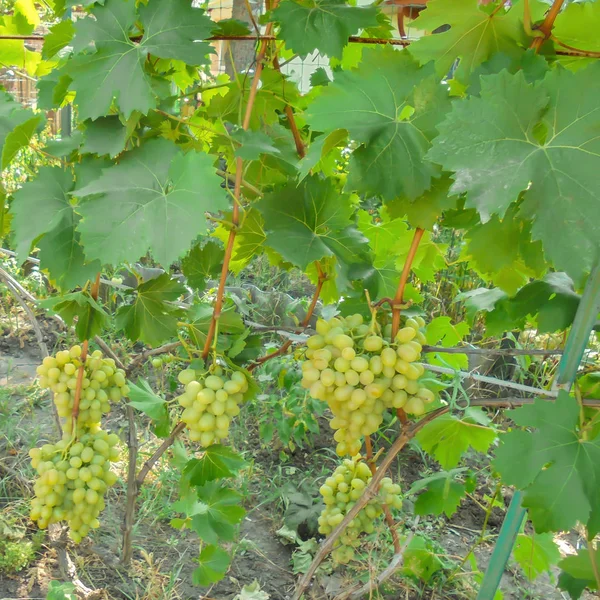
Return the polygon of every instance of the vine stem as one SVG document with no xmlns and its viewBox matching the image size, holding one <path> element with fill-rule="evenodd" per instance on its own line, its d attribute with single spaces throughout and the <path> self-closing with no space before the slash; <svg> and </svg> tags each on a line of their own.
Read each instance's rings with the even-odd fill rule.
<svg viewBox="0 0 600 600">
<path fill-rule="evenodd" d="M 391 535 L 394 547 L 394 553 L 398 555 L 401 551 L 400 544 L 397 533 L 393 517 L 387 504 L 383 503 L 383 509 L 386 523 Z M 377 468 L 376 464 L 373 461 L 373 457 L 372 444 L 370 434 L 365 437 L 365 442 L 366 454 L 369 467 L 371 470 L 372 475 L 375 475 Z"/>
<path fill-rule="evenodd" d="M 543 37 L 535 37 L 531 44 L 530 48 L 535 50 L 537 54 L 545 41 L 550 37 L 554 22 L 560 11 L 565 0 L 555 0 L 547 13 L 543 22 L 539 29 L 544 35 Z"/>
<path fill-rule="evenodd" d="M 300 580 L 292 600 L 300 600 L 320 564 L 332 550 L 337 540 L 351 521 L 373 497 L 377 494 L 381 480 L 397 455 L 416 434 L 426 425 L 442 414 L 447 413 L 450 407 L 442 407 L 424 416 L 421 420 L 403 429 L 400 435 L 390 448 L 361 496 L 342 521 L 322 543 L 309 568 Z"/>
<path fill-rule="evenodd" d="M 234 188 L 234 199 L 232 215 L 232 226 L 230 230 L 225 252 L 222 269 L 214 305 L 213 312 L 201 358 L 206 359 L 210 353 L 212 341 L 215 334 L 217 322 L 220 317 L 223 304 L 225 287 L 239 222 L 241 189 L 243 176 L 243 159 L 239 156 L 236 160 L 236 170 Z M 263 68 L 263 63 L 268 45 L 268 39 L 262 38 L 256 61 L 256 66 L 249 94 L 242 126 L 243 130 L 248 130 Z M 270 36 L 273 28 L 273 22 L 269 22 L 265 35 Z"/>
<path fill-rule="evenodd" d="M 74 401 L 73 400 L 72 423 L 73 427 L 71 432 L 76 432 L 77 425 L 77 421 L 82 390 L 83 379 L 85 367 L 85 363 L 87 358 L 89 345 L 89 330 L 82 345 L 82 352 L 79 359 L 81 363 L 78 370 Z M 91 296 L 95 302 L 98 297 L 101 273 L 99 271 L 90 292 Z"/>
<path fill-rule="evenodd" d="M 309 324 L 315 309 L 324 284 L 327 279 L 327 275 L 323 271 L 319 261 L 315 261 L 318 274 L 318 280 L 314 294 L 304 319 L 301 327 L 306 328 Z M 292 340 L 288 340 L 283 343 L 277 351 L 271 353 L 258 358 L 256 360 L 248 369 L 251 372 L 260 365 L 275 357 L 283 355 L 292 344 Z"/>
</svg>

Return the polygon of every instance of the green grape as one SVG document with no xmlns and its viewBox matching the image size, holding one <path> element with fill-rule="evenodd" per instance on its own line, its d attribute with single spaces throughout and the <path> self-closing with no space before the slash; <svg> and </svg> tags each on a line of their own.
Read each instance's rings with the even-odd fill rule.
<svg viewBox="0 0 600 600">
<path fill-rule="evenodd" d="M 103 497 L 108 488 L 116 483 L 118 477 L 110 469 L 110 463 L 118 459 L 118 436 L 103 431 L 96 424 L 81 434 L 78 441 L 73 442 L 70 433 L 66 432 L 61 441 L 30 450 L 31 463 L 38 475 L 34 483 L 34 497 L 31 503 L 31 519 L 36 522 L 41 529 L 47 528 L 50 524 L 62 521 L 68 522 L 70 538 L 77 543 L 87 535 L 91 529 L 99 526 L 98 517 L 105 504 Z"/>
<path fill-rule="evenodd" d="M 356 455 L 351 459 L 345 459 L 326 480 L 319 490 L 324 502 L 325 506 L 318 519 L 319 529 L 320 534 L 328 535 L 342 522 L 344 518 L 364 492 L 372 477 L 371 469 L 362 459 L 360 455 Z M 383 513 L 384 504 L 400 510 L 402 503 L 400 486 L 395 483 L 388 477 L 382 479 L 378 494 L 367 503 L 358 514 L 348 525 L 336 542 L 332 554 L 334 561 L 341 564 L 346 564 L 354 558 L 355 551 L 360 545 L 360 536 L 364 533 L 371 533 L 375 530 L 373 522 Z"/>
<path fill-rule="evenodd" d="M 389 343 L 379 333 L 378 324 L 366 325 L 359 314 L 346 317 L 336 317 L 327 321 L 319 319 L 316 325 L 317 334 L 308 338 L 305 359 L 301 364 L 302 374 L 301 384 L 313 398 L 327 403 L 333 415 L 331 425 L 335 432 L 336 451 L 341 456 L 359 453 L 363 437 L 377 431 L 383 420 L 383 414 L 388 409 L 394 410 L 408 406 L 407 413 L 417 416 L 423 414 L 426 405 L 434 401 L 434 395 L 419 382 L 424 373 L 424 366 L 418 363 L 425 337 L 421 330 L 424 326 L 424 319 L 407 319 L 404 326 L 399 330 L 393 343 Z M 384 329 L 384 333 L 390 334 L 391 330 Z M 186 406 L 191 401 L 184 401 Z"/>
<path fill-rule="evenodd" d="M 180 372 L 178 378 L 181 383 L 185 382 L 185 392 L 178 397 L 178 402 L 184 409 L 181 417 L 188 427 L 190 440 L 199 442 L 204 448 L 218 442 L 228 437 L 231 419 L 239 414 L 240 410 L 239 406 L 243 401 L 244 395 L 248 390 L 248 382 L 245 375 L 240 370 L 226 373 L 219 367 L 213 369 L 211 373 L 201 373 L 188 369 Z M 317 372 L 317 380 L 321 374 Z M 193 372 L 194 378 L 189 379 Z"/>
<path fill-rule="evenodd" d="M 54 400 L 59 416 L 67 419 L 64 430 L 70 432 L 72 427 L 71 420 L 80 368 L 83 367 L 83 373 L 77 425 L 85 427 L 99 423 L 102 416 L 110 411 L 110 401 L 117 401 L 129 394 L 124 371 L 117 368 L 114 359 L 103 358 L 102 351 L 96 350 L 87 356 L 84 365 L 81 361 L 82 350 L 80 346 L 74 346 L 68 350 L 58 351 L 55 356 L 46 357 L 37 369 L 40 387 L 51 389 L 54 393 Z"/>
</svg>

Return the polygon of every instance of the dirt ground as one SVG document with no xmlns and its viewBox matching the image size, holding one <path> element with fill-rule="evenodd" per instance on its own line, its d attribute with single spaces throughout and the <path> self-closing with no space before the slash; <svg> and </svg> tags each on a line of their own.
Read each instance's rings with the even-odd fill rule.
<svg viewBox="0 0 600 600">
<path fill-rule="evenodd" d="M 294 546 L 286 543 L 275 533 L 282 525 L 281 505 L 268 497 L 269 489 L 251 480 L 248 484 L 251 497 L 237 542 L 232 546 L 235 556 L 227 576 L 211 588 L 203 590 L 191 583 L 199 542 L 194 534 L 178 532 L 170 527 L 167 505 L 170 496 L 174 502 L 176 492 L 156 477 L 140 496 L 139 521 L 135 528 L 134 559 L 129 570 L 119 566 L 120 530 L 123 517 L 125 487 L 117 485 L 110 491 L 101 529 L 77 547 L 70 545 L 69 550 L 81 582 L 98 593 L 92 597 L 120 600 L 233 599 L 243 587 L 257 580 L 266 596 L 255 596 L 260 599 L 285 600 L 290 598 L 297 576 L 293 573 L 291 559 Z M 40 357 L 39 350 L 31 334 L 22 332 L 16 336 L 5 330 L 0 337 L 0 386 L 10 393 L 10 413 L 0 413 L 5 422 L 0 429 L 0 474 L 4 492 L 0 494 L 0 516 L 14 512 L 14 506 L 26 504 L 28 468 L 27 452 L 31 444 L 41 443 L 55 435 L 47 396 L 35 404 L 27 397 Z M 485 511 L 474 501 L 468 499 L 451 519 L 422 519 L 418 530 L 439 544 L 441 555 L 446 554 L 456 560 L 465 555 L 479 535 Z M 59 571 L 55 549 L 45 540 L 38 550 L 33 561 L 19 573 L 7 575 L 0 572 L 0 600 L 19 598 L 45 598 L 49 580 L 65 581 L 65 575 Z M 285 465 L 278 464 L 278 453 L 264 450 L 252 428 L 247 429 L 244 449 L 253 456 L 253 470 L 275 480 L 275 470 L 287 469 L 299 477 L 322 461 L 329 443 L 325 434 L 316 437 L 315 448 L 296 452 Z M 558 572 L 542 575 L 532 583 L 527 581 L 512 561 L 502 579 L 503 599 L 562 599 L 567 597 L 554 587 Z M 382 597 L 391 600 L 474 598 L 477 593 L 465 574 L 461 584 L 443 592 L 435 591 L 397 577 Z M 325 573 L 316 579 L 307 596 L 314 600 L 329 600 L 357 577 L 357 572 L 345 570 L 334 573 Z M 420 476 L 424 461 L 416 451 L 403 454 L 399 467 L 405 489 Z M 479 570 L 485 570 L 492 550 L 492 543 L 484 543 L 475 550 Z M 503 511 L 495 508 L 489 520 L 487 534 L 496 535 L 503 520 Z M 123 436 L 125 428 L 124 417 L 116 410 L 109 427 Z M 562 552 L 574 552 L 576 533 L 559 540 Z M 35 529 L 23 511 L 27 537 L 33 535 Z M 56 338 L 49 329 L 48 341 L 51 348 Z"/>
</svg>

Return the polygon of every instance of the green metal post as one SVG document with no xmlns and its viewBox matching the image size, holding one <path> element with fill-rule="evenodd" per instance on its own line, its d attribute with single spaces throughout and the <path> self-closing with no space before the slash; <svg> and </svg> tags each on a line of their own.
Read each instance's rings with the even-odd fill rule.
<svg viewBox="0 0 600 600">
<path fill-rule="evenodd" d="M 590 275 L 583 294 L 571 329 L 566 342 L 564 352 L 559 365 L 555 386 L 558 389 L 570 390 L 575 378 L 589 340 L 590 334 L 600 311 L 600 260 Z M 523 496 L 522 492 L 517 490 L 513 497 L 504 520 L 476 600 L 493 600 L 504 572 L 526 512 L 521 504 Z"/>
</svg>

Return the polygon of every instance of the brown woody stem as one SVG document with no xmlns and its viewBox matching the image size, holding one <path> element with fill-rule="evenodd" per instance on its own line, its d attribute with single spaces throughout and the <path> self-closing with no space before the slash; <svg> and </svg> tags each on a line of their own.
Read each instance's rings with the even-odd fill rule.
<svg viewBox="0 0 600 600">
<path fill-rule="evenodd" d="M 537 54 L 545 41 L 550 37 L 554 22 L 560 11 L 565 0 L 554 0 L 554 1 L 539 29 L 544 35 L 543 37 L 535 37 L 530 46 Z"/>
</svg>

